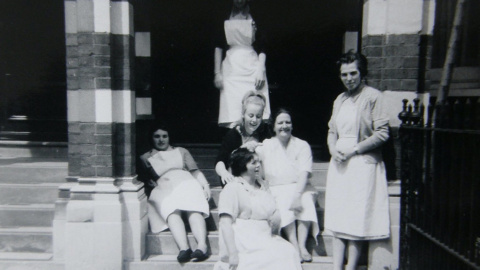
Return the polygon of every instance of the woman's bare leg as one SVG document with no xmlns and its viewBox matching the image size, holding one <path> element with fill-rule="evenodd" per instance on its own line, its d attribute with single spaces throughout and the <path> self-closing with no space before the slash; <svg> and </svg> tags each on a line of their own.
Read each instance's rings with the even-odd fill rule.
<svg viewBox="0 0 480 270">
<path fill-rule="evenodd" d="M 188 218 L 191 229 L 194 236 L 197 242 L 197 249 L 199 249 L 206 254 L 207 250 L 206 238 L 207 236 L 206 223 L 204 218 L 202 214 L 198 212 L 188 212 Z"/>
<path fill-rule="evenodd" d="M 288 241 L 292 244 L 299 254 L 300 258 L 300 259 L 304 260 L 301 257 L 298 241 L 297 236 L 296 226 L 295 222 L 293 222 L 283 228 L 284 231 L 287 237 Z"/>
<path fill-rule="evenodd" d="M 335 237 L 333 237 L 333 270 L 343 270 L 345 252 L 345 248 L 346 246 L 347 240 L 342 239 Z"/>
<path fill-rule="evenodd" d="M 348 262 L 346 268 L 346 270 L 355 270 L 361 253 L 362 246 L 362 242 L 360 241 L 354 241 L 350 240 L 348 243 Z"/>
<path fill-rule="evenodd" d="M 183 221 L 181 217 L 181 213 L 178 209 L 176 211 L 169 215 L 167 219 L 167 221 L 170 231 L 171 231 L 175 241 L 177 244 L 180 250 L 186 250 L 189 248 L 188 244 L 186 231 L 184 222 Z"/>
<path fill-rule="evenodd" d="M 297 223 L 297 232 L 298 242 L 300 253 L 301 258 L 306 261 L 308 261 L 312 259 L 311 255 L 307 249 L 306 247 L 306 243 L 311 223 L 313 222 L 309 221 L 302 221 L 298 220 Z"/>
</svg>

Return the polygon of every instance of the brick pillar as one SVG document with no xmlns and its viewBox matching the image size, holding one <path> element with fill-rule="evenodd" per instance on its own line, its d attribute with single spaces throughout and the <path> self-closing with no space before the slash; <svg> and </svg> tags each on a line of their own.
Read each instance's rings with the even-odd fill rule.
<svg viewBox="0 0 480 270">
<path fill-rule="evenodd" d="M 388 113 L 390 114 L 390 124 L 394 129 L 399 127 L 400 122 L 397 116 L 402 109 L 402 104 L 401 100 L 405 98 L 411 100 L 417 97 L 428 101 L 428 94 L 424 94 L 425 78 L 425 72 L 429 64 L 428 41 L 433 32 L 435 0 L 365 0 L 363 8 L 362 43 L 362 53 L 366 55 L 369 62 L 368 84 L 383 91 Z M 386 240 L 369 242 L 369 269 L 397 269 L 399 264 L 399 217 L 400 206 L 398 190 L 391 186 L 389 186 L 390 196 L 391 237 Z"/>
<path fill-rule="evenodd" d="M 391 123 L 395 126 L 399 126 L 400 122 L 397 116 L 402 108 L 401 100 L 405 98 L 412 100 L 417 97 L 423 100 L 428 100 L 428 95 L 424 93 L 426 88 L 425 74 L 430 64 L 430 42 L 433 31 L 435 0 L 404 0 L 400 1 L 390 0 L 365 0 L 363 10 L 362 43 L 362 53 L 366 55 L 369 62 L 368 84 L 385 92 L 386 99 L 389 107 L 395 110 L 389 110 Z"/>
<path fill-rule="evenodd" d="M 69 174 L 66 184 L 61 187 L 54 224 L 54 254 L 56 260 L 64 260 L 66 269 L 122 269 L 124 261 L 140 260 L 145 252 L 145 235 L 147 230 L 146 207 L 146 198 L 141 184 L 137 184 L 135 170 L 135 94 L 133 90 L 134 52 L 133 21 L 133 7 L 128 1 L 92 0 L 65 0 L 65 24 L 67 48 L 67 95 L 69 135 Z"/>
</svg>

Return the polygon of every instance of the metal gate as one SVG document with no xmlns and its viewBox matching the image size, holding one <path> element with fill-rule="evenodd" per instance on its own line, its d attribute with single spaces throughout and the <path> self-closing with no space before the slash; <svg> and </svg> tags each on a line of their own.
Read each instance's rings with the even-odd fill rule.
<svg viewBox="0 0 480 270">
<path fill-rule="evenodd" d="M 417 98 L 413 106 L 404 100 L 404 109 L 398 116 L 402 121 L 399 133 L 401 144 L 401 173 L 402 185 L 401 244 L 400 259 L 401 269 L 447 269 L 480 269 L 480 98 L 451 98 L 444 103 L 433 106 L 435 99 L 427 106 L 427 124 L 423 120 L 425 108 Z"/>
</svg>

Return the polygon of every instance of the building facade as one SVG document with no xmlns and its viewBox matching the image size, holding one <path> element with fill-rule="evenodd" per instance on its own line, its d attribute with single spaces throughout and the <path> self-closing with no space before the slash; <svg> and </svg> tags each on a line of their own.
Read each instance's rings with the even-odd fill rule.
<svg viewBox="0 0 480 270">
<path fill-rule="evenodd" d="M 218 94 L 213 87 L 213 48 L 210 40 L 214 22 L 211 7 L 218 4 L 213 0 L 198 4 L 191 0 L 175 1 L 109 0 L 65 0 L 52 3 L 53 18 L 42 18 L 39 26 L 45 35 L 34 40 L 44 40 L 49 42 L 23 48 L 32 54 L 46 52 L 51 53 L 41 59 L 24 61 L 33 69 L 27 73 L 15 65 L 16 57 L 2 50 L 2 65 L 3 109 L 1 134 L 5 140 L 68 141 L 68 175 L 64 184 L 60 187 L 53 224 L 54 260 L 68 269 L 121 269 L 131 262 L 140 262 L 146 256 L 145 237 L 148 231 L 146 196 L 141 183 L 136 180 L 136 158 L 149 147 L 145 135 L 149 123 L 156 119 L 171 121 L 181 143 L 209 145 L 221 140 L 215 131 L 218 106 Z M 326 127 L 333 100 L 341 90 L 334 64 L 337 57 L 349 49 L 360 50 L 369 60 L 368 84 L 385 92 L 390 108 L 392 126 L 399 126 L 398 114 L 402 109 L 401 100 L 419 98 L 425 102 L 436 95 L 453 15 L 451 0 L 378 0 L 346 1 L 331 6 L 303 1 L 265 1 L 259 4 L 259 10 L 274 12 L 262 23 L 270 32 L 267 70 L 273 103 L 297 108 L 299 116 L 309 120 L 298 124 L 300 134 L 320 150 L 319 158 L 324 158 Z M 475 2 L 471 0 L 465 16 L 465 23 L 451 90 L 451 96 L 480 96 L 480 49 L 478 20 L 474 19 Z M 388 243 L 381 242 L 370 245 L 368 258 L 371 269 L 398 268 L 399 199 L 397 190 L 392 197 L 392 237 Z M 26 10 L 32 13 L 49 7 L 31 5 L 38 2 L 23 0 L 15 4 L 2 1 L 2 12 Z M 15 34 L 12 29 L 34 28 L 35 23 L 21 25 L 22 19 L 31 18 L 30 14 L 12 15 L 11 20 L 17 24 L 11 27 L 5 19 L 0 26 L 5 35 Z M 55 72 L 41 73 L 47 61 Z M 2 46 L 21 54 L 16 45 Z M 38 74 L 33 83 L 28 84 L 29 74 Z M 318 119 L 318 124 L 312 125 L 310 119 Z M 62 59 L 62 65 L 53 59 Z M 287 99 L 293 104 L 283 104 Z"/>
</svg>

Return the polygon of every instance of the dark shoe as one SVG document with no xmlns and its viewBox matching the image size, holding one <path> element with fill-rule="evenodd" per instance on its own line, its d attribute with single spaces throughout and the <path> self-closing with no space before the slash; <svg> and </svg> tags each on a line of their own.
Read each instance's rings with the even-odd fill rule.
<svg viewBox="0 0 480 270">
<path fill-rule="evenodd" d="M 186 250 L 181 250 L 178 255 L 177 258 L 178 262 L 182 263 L 189 262 L 191 258 L 192 252 L 191 248 Z"/>
<path fill-rule="evenodd" d="M 194 259 L 194 262 L 200 262 L 205 260 L 208 259 L 209 256 L 206 251 L 205 253 L 200 250 L 201 249 L 197 249 L 191 254 L 191 258 Z"/>
</svg>

